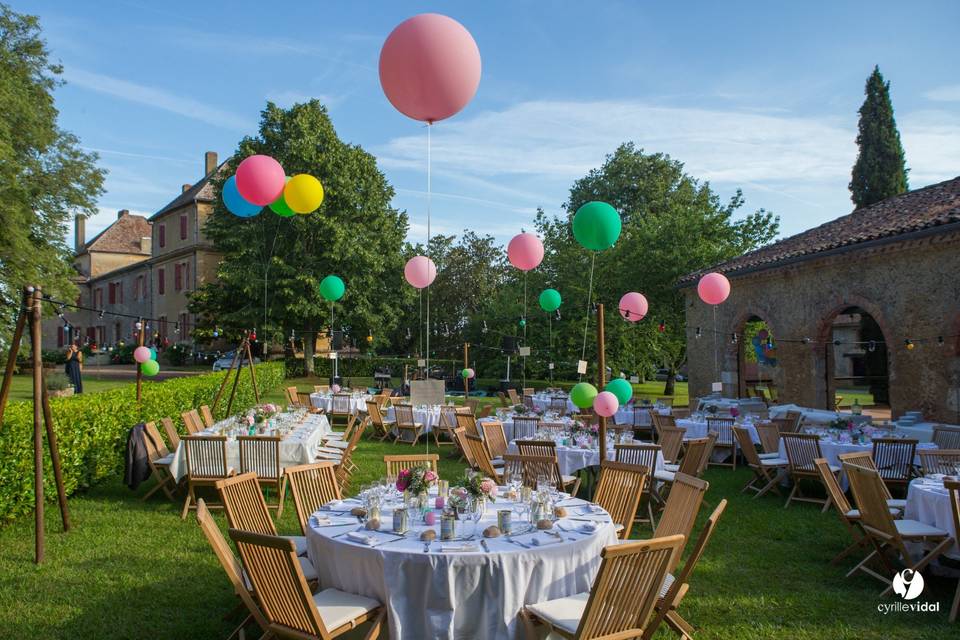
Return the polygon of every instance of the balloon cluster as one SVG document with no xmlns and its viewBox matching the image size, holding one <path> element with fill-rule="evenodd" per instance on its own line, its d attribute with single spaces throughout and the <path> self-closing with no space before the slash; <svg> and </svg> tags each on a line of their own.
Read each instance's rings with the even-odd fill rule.
<svg viewBox="0 0 960 640">
<path fill-rule="evenodd" d="M 625 378 L 616 378 L 609 381 L 602 392 L 598 392 L 595 386 L 586 382 L 580 382 L 571 389 L 570 397 L 575 406 L 582 409 L 593 408 L 597 415 L 604 417 L 613 417 L 622 405 L 626 405 L 632 397 L 633 393 L 632 385 Z"/>
<path fill-rule="evenodd" d="M 470 368 L 464 368 L 461 372 L 462 377 L 466 379 L 471 379 L 475 377 L 475 373 L 474 369 Z"/>
<path fill-rule="evenodd" d="M 299 174 L 292 177 L 287 177 L 280 163 L 270 156 L 257 154 L 247 157 L 240 163 L 234 176 L 229 177 L 224 184 L 221 193 L 224 204 L 231 213 L 239 217 L 252 217 L 258 215 L 264 206 L 268 206 L 273 212 L 282 217 L 289 217 L 299 214 L 308 214 L 316 210 L 322 202 L 324 197 L 323 186 L 317 178 L 308 174 Z"/>
<path fill-rule="evenodd" d="M 159 373 L 160 367 L 157 361 L 157 353 L 155 349 L 144 346 L 139 346 L 134 351 L 133 356 L 135 360 L 139 365 L 142 374 L 149 377 L 153 377 Z"/>
</svg>

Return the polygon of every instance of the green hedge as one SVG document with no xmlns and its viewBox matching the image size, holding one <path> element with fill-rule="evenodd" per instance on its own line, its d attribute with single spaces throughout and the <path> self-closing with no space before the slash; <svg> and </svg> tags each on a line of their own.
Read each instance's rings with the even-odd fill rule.
<svg viewBox="0 0 960 640">
<path fill-rule="evenodd" d="M 382 367 L 390 367 L 393 378 L 402 378 L 405 364 L 410 367 L 411 372 L 416 370 L 417 364 L 417 358 L 380 357 L 365 355 L 355 357 L 345 357 L 340 359 L 338 369 L 339 376 L 344 379 L 354 377 L 372 378 L 376 369 Z M 318 355 L 314 359 L 315 375 L 322 378 L 328 378 L 332 375 L 333 361 L 327 357 Z M 287 358 L 286 363 L 288 377 L 299 377 L 304 375 L 304 359 Z M 431 367 L 436 366 L 444 367 L 451 372 L 459 372 L 462 367 L 462 361 L 447 359 L 441 359 L 431 358 Z"/>
<path fill-rule="evenodd" d="M 211 404 L 223 378 L 222 372 L 155 382 L 144 382 L 142 408 L 137 409 L 134 384 L 95 394 L 51 399 L 65 486 L 69 495 L 123 470 L 126 439 L 131 426 L 141 421 L 157 421 L 164 416 L 173 418 L 181 432 L 185 432 L 180 417 L 180 413 L 204 404 Z M 15 402 L 8 405 L 0 431 L 0 522 L 8 521 L 32 510 L 34 498 L 33 481 L 33 402 Z M 284 364 L 276 362 L 256 365 L 258 386 L 262 393 L 280 387 L 284 378 Z M 241 376 L 233 409 L 254 405 L 254 397 L 248 376 Z M 55 501 L 56 493 L 48 451 L 45 447 L 44 458 L 45 471 L 44 494 Z M 222 418 L 227 406 L 224 398 L 216 411 Z"/>
</svg>

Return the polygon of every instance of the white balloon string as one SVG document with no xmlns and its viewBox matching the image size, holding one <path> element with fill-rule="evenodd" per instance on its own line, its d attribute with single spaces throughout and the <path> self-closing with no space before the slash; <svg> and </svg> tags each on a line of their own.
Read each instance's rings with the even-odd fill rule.
<svg viewBox="0 0 960 640">
<path fill-rule="evenodd" d="M 580 361 L 585 360 L 585 352 L 590 315 L 592 298 L 592 289 L 596 252 L 592 252 L 591 262 L 586 309 L 586 313 L 583 336 L 581 355 Z M 578 381 L 582 381 L 582 375 L 584 374 L 578 372 Z"/>
<path fill-rule="evenodd" d="M 713 321 L 713 328 L 714 330 L 713 341 L 715 361 L 715 381 L 719 381 L 718 345 L 717 334 L 716 305 L 712 305 Z"/>
<path fill-rule="evenodd" d="M 431 231 L 432 178 L 431 172 L 432 168 L 432 156 L 431 123 L 427 122 L 427 240 L 426 249 L 427 257 L 431 259 L 430 241 Z M 426 287 L 427 291 L 426 314 L 426 351 L 425 356 L 426 372 L 426 379 L 429 380 L 430 342 L 430 284 Z"/>
</svg>

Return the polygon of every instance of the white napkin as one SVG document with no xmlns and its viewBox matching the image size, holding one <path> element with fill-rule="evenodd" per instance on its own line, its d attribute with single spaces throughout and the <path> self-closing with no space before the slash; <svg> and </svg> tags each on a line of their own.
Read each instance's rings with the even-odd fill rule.
<svg viewBox="0 0 960 640">
<path fill-rule="evenodd" d="M 603 514 L 603 509 L 597 505 L 591 504 L 586 504 L 580 507 L 581 513 L 586 514 Z"/>
<path fill-rule="evenodd" d="M 376 541 L 376 537 L 371 535 L 356 531 L 352 531 L 347 534 L 346 538 L 354 542 L 367 545 L 372 545 Z"/>
<path fill-rule="evenodd" d="M 544 534 L 544 537 L 535 537 L 531 539 L 531 543 L 536 546 L 544 546 L 548 545 L 563 542 L 560 538 Z"/>
<path fill-rule="evenodd" d="M 329 510 L 340 511 L 349 510 L 353 508 L 341 500 L 335 500 L 321 507 L 324 510 Z"/>
<path fill-rule="evenodd" d="M 452 551 L 457 552 L 475 552 L 481 550 L 478 545 L 471 543 L 464 543 L 462 544 L 449 544 L 441 546 L 442 551 L 448 552 Z"/>
<path fill-rule="evenodd" d="M 577 530 L 584 533 L 593 533 L 597 531 L 599 527 L 597 523 L 593 522 L 584 522 L 579 524 Z"/>
</svg>

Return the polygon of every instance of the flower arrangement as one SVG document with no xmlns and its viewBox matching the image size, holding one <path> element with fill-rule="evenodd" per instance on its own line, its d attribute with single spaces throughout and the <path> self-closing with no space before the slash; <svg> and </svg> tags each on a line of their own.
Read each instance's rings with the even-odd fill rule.
<svg viewBox="0 0 960 640">
<path fill-rule="evenodd" d="M 413 495 L 426 494 L 431 486 L 436 483 L 439 477 L 432 469 L 422 466 L 417 466 L 409 469 L 405 469 L 399 472 L 396 482 L 397 491 L 408 492 Z"/>
<path fill-rule="evenodd" d="M 498 487 L 496 482 L 488 477 L 484 477 L 478 474 L 466 474 L 459 479 L 457 485 L 451 493 L 465 496 L 468 495 L 478 498 L 484 497 L 492 501 L 494 501 L 498 493 Z"/>
<path fill-rule="evenodd" d="M 529 410 L 525 405 L 521 404 L 517 404 L 512 407 L 512 411 L 517 415 L 525 415 Z"/>
<path fill-rule="evenodd" d="M 718 407 L 715 405 L 711 405 L 706 406 L 706 411 L 712 415 L 716 414 L 718 411 Z"/>
<path fill-rule="evenodd" d="M 739 409 L 735 407 L 731 407 L 729 411 L 730 415 L 735 418 L 739 416 L 740 414 Z"/>
<path fill-rule="evenodd" d="M 828 424 L 831 429 L 852 431 L 854 427 L 853 421 L 845 418 L 837 417 Z"/>
</svg>

